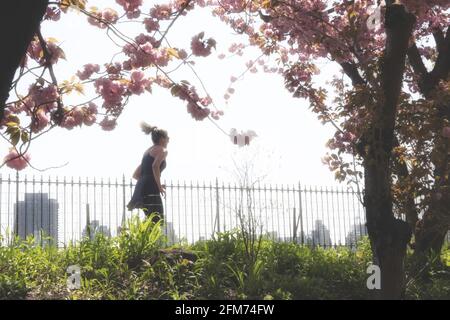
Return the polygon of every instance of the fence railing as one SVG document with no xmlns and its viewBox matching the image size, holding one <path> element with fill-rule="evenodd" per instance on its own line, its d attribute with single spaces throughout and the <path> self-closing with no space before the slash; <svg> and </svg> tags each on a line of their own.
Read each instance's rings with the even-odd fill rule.
<svg viewBox="0 0 450 320">
<path fill-rule="evenodd" d="M 216 177 L 215 181 L 203 182 L 163 182 L 166 186 L 166 198 L 163 199 L 165 215 L 164 231 L 171 244 L 184 240 L 192 243 L 201 239 L 209 239 L 215 232 L 229 230 L 237 227 L 246 228 L 250 227 L 279 241 L 294 241 L 300 243 L 327 247 L 344 245 L 354 247 L 361 236 L 366 234 L 364 209 L 360 200 L 362 195 L 353 190 L 346 190 L 342 187 L 318 187 L 295 185 L 268 185 L 258 183 L 244 187 L 236 184 L 219 182 Z M 115 236 L 126 220 L 135 214 L 144 215 L 139 209 L 128 211 L 126 207 L 136 183 L 131 179 L 121 178 L 107 179 L 63 177 L 22 177 L 17 173 L 6 177 L 0 174 L 0 234 L 5 238 L 12 234 L 24 237 L 31 234 L 41 241 L 45 240 L 42 234 L 48 235 L 60 246 L 65 246 L 71 241 L 76 241 L 89 234 L 100 232 L 110 236 Z"/>
</svg>

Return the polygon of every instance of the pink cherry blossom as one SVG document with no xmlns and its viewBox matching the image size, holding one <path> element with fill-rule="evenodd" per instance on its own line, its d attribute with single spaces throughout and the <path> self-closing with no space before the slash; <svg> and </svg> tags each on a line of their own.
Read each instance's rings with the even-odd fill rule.
<svg viewBox="0 0 450 320">
<path fill-rule="evenodd" d="M 83 118 L 83 123 L 87 126 L 91 126 L 94 122 L 95 124 L 96 119 L 95 115 L 89 114 L 87 115 Z"/>
<path fill-rule="evenodd" d="M 172 9 L 170 5 L 168 4 L 162 4 L 160 5 L 155 5 L 150 11 L 150 13 L 151 17 L 157 20 L 167 20 L 171 17 Z"/>
<path fill-rule="evenodd" d="M 98 108 L 96 104 L 92 102 L 91 101 L 88 105 L 87 110 L 90 114 L 97 114 L 98 112 Z"/>
<path fill-rule="evenodd" d="M 102 12 L 102 18 L 108 22 L 110 23 L 114 23 L 119 19 L 118 14 L 115 10 L 108 8 Z"/>
<path fill-rule="evenodd" d="M 114 129 L 115 129 L 116 125 L 117 125 L 116 118 L 110 118 L 107 116 L 99 123 L 102 129 L 106 131 L 110 131 Z"/>
<path fill-rule="evenodd" d="M 31 125 L 31 129 L 33 133 L 36 133 L 42 130 L 47 126 L 50 121 L 50 116 L 47 114 L 46 114 L 44 109 L 40 108 L 36 113 L 36 115 L 33 120 Z"/>
<path fill-rule="evenodd" d="M 124 10 L 128 13 L 133 13 L 137 11 L 139 11 L 139 9 L 142 4 L 142 0 L 116 0 L 117 3 L 122 6 Z"/>
<path fill-rule="evenodd" d="M 24 154 L 19 157 L 18 158 L 19 154 L 13 147 L 9 149 L 9 153 L 5 156 L 4 161 L 8 167 L 19 171 L 22 170 L 28 166 L 28 162 L 31 160 L 31 156 L 28 152 Z"/>
<path fill-rule="evenodd" d="M 216 110 L 218 111 L 211 111 L 211 117 L 216 120 L 219 120 L 220 119 L 220 115 L 221 116 L 225 113 L 221 110 Z"/>
<path fill-rule="evenodd" d="M 203 106 L 207 106 L 211 104 L 212 102 L 212 98 L 210 96 L 206 96 L 208 97 L 205 97 L 201 99 L 200 100 L 201 105 Z"/>
<path fill-rule="evenodd" d="M 191 49 L 193 54 L 197 56 L 200 56 L 205 57 L 211 54 L 211 49 L 216 47 L 216 42 L 214 39 L 210 38 L 206 40 L 203 40 L 204 34 L 204 32 L 202 32 L 192 38 L 191 43 Z"/>
<path fill-rule="evenodd" d="M 100 70 L 100 66 L 97 64 L 93 64 L 89 63 L 89 64 L 84 65 L 82 71 L 78 71 L 76 74 L 80 80 L 85 80 L 89 79 L 92 75 L 94 73 L 98 73 Z"/>
<path fill-rule="evenodd" d="M 202 108 L 192 102 L 189 102 L 187 105 L 187 110 L 195 120 L 200 121 L 207 117 L 209 115 L 210 111 L 210 109 L 206 108 Z"/>
<path fill-rule="evenodd" d="M 102 78 L 95 80 L 94 85 L 96 89 L 96 92 L 100 94 L 104 100 L 103 107 L 107 109 L 115 109 L 115 107 L 121 107 L 123 98 L 126 91 L 125 85 L 121 82 L 107 78 Z"/>
<path fill-rule="evenodd" d="M 44 64 L 46 61 L 43 49 L 39 41 L 35 37 L 30 43 L 28 47 L 27 52 L 29 56 L 40 64 Z M 47 50 L 49 53 L 50 58 L 48 62 L 51 64 L 57 63 L 60 58 L 64 58 L 65 56 L 63 51 L 58 45 L 51 41 L 47 41 L 46 44 Z"/>
<path fill-rule="evenodd" d="M 120 62 L 117 62 L 113 63 L 109 63 L 105 64 L 106 72 L 110 75 L 118 76 L 120 73 L 122 69 L 122 65 Z"/>
<path fill-rule="evenodd" d="M 133 71 L 131 75 L 131 79 L 129 84 L 128 85 L 128 89 L 134 94 L 139 95 L 143 93 L 145 89 L 149 90 L 150 88 L 151 81 L 149 79 L 145 78 L 145 74 L 143 72 L 139 71 Z"/>
<path fill-rule="evenodd" d="M 72 109 L 71 114 L 73 117 L 76 124 L 77 122 L 77 125 L 81 125 L 82 121 L 83 123 L 84 114 L 83 110 L 80 106 L 76 106 L 76 107 Z"/>
<path fill-rule="evenodd" d="M 156 20 L 149 18 L 145 18 L 143 23 L 144 23 L 146 30 L 150 33 L 159 30 L 160 26 L 158 20 Z"/>
</svg>

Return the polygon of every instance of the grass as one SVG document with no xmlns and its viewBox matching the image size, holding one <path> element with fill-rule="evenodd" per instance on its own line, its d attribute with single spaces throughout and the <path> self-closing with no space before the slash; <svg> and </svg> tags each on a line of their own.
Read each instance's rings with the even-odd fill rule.
<svg viewBox="0 0 450 320">
<path fill-rule="evenodd" d="M 164 240 L 159 223 L 155 224 L 149 219 L 141 221 L 137 217 L 130 220 L 119 236 L 110 238 L 98 234 L 92 239 L 86 238 L 63 249 L 50 246 L 40 247 L 31 237 L 24 240 L 16 239 L 10 244 L 0 246 L 0 299 L 372 299 L 373 291 L 366 289 L 366 270 L 371 261 L 371 252 L 367 239 L 363 240 L 355 251 L 345 248 L 332 249 L 312 248 L 291 243 L 279 243 L 263 237 L 258 257 L 249 258 L 239 230 L 216 234 L 212 240 L 200 241 L 192 245 L 175 246 L 164 248 Z M 407 299 L 450 299 L 450 248 L 445 248 L 440 256 L 430 261 L 429 268 L 419 274 L 408 271 Z M 67 284 L 68 277 L 67 268 L 72 265 L 80 266 L 81 273 L 81 288 L 69 291 Z M 406 265 L 412 269 L 413 262 L 410 254 Z"/>
</svg>

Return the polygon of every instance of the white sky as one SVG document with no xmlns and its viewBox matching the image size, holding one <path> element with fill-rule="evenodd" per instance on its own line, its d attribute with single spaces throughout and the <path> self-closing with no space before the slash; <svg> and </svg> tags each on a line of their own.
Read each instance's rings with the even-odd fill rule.
<svg viewBox="0 0 450 320">
<path fill-rule="evenodd" d="M 118 125 L 114 131 L 104 132 L 98 125 L 77 127 L 71 130 L 56 128 L 33 142 L 30 148 L 33 165 L 38 168 L 57 166 L 69 162 L 65 167 L 40 172 L 28 167 L 20 173 L 57 176 L 121 177 L 123 172 L 128 180 L 141 160 L 142 154 L 152 143 L 150 136 L 143 134 L 138 125 L 141 120 L 168 130 L 170 138 L 167 167 L 162 174 L 162 181 L 213 181 L 216 177 L 225 181 L 234 181 L 230 173 L 233 168 L 232 156 L 238 159 L 248 154 L 256 154 L 255 171 L 269 175 L 265 182 L 298 184 L 330 185 L 335 183 L 332 173 L 320 161 L 327 151 L 325 144 L 334 132 L 332 126 L 323 126 L 308 108 L 308 101 L 293 98 L 284 87 L 282 77 L 261 72 L 254 74 L 249 73 L 233 87 L 237 90 L 227 105 L 223 97 L 232 75 L 236 76 L 245 70 L 245 62 L 258 56 L 258 52 L 253 49 L 245 59 L 238 57 L 221 60 L 216 58 L 219 53 L 226 53 L 231 42 L 238 42 L 240 37 L 232 34 L 231 29 L 204 11 L 195 11 L 178 20 L 169 34 L 168 38 L 172 45 L 189 49 L 190 38 L 202 30 L 217 40 L 217 51 L 207 58 L 197 58 L 195 68 L 217 105 L 226 114 L 217 122 L 227 133 L 232 127 L 242 130 L 252 129 L 258 134 L 249 147 L 238 148 L 208 120 L 196 121 L 187 113 L 185 103 L 171 96 L 167 90 L 154 86 L 154 92 L 132 97 L 118 121 Z M 68 60 L 57 63 L 56 74 L 59 81 L 70 78 L 85 63 L 105 63 L 119 50 L 106 36 L 105 32 L 88 24 L 82 14 L 70 13 L 57 22 L 43 23 L 43 37 L 54 37 L 61 41 Z M 192 72 L 185 68 L 173 75 L 177 80 L 185 79 L 196 85 L 199 92 L 204 95 Z M 135 35 L 145 30 L 141 24 L 120 24 L 119 29 L 136 30 L 130 34 Z M 331 79 L 331 72 L 337 71 L 336 66 L 322 64 L 323 79 Z M 6 155 L 8 147 L 3 140 L 0 144 L 1 154 Z M 15 174 L 14 170 L 4 166 L 1 170 L 3 174 Z M 88 99 L 75 96 L 70 102 L 78 103 Z M 91 6 L 105 1 L 90 1 Z"/>
</svg>

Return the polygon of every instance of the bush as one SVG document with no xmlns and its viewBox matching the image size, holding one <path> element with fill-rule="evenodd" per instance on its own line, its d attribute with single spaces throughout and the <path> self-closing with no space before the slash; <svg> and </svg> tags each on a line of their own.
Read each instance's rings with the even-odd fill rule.
<svg viewBox="0 0 450 320">
<path fill-rule="evenodd" d="M 257 257 L 248 257 L 248 252 L 238 230 L 216 234 L 213 240 L 200 241 L 193 245 L 175 246 L 164 248 L 164 241 L 159 224 L 152 223 L 150 219 L 143 221 L 133 218 L 118 237 L 109 238 L 99 233 L 92 239 L 86 238 L 63 249 L 58 249 L 49 245 L 42 247 L 36 244 L 33 238 L 22 240 L 16 238 L 11 244 L 0 246 L 0 299 L 370 299 L 372 292 L 366 288 L 366 269 L 372 258 L 368 239 L 362 239 L 356 251 L 345 248 L 328 249 L 308 247 L 292 243 L 275 242 L 266 238 L 262 239 L 260 252 Z M 407 262 L 407 299 L 448 299 L 450 295 L 450 250 L 446 247 L 438 259 L 430 260 L 429 266 L 419 277 L 412 269 L 412 257 L 410 253 Z M 81 288 L 68 291 L 66 283 L 68 275 L 66 271 L 69 265 L 79 265 L 82 275 Z"/>
</svg>

